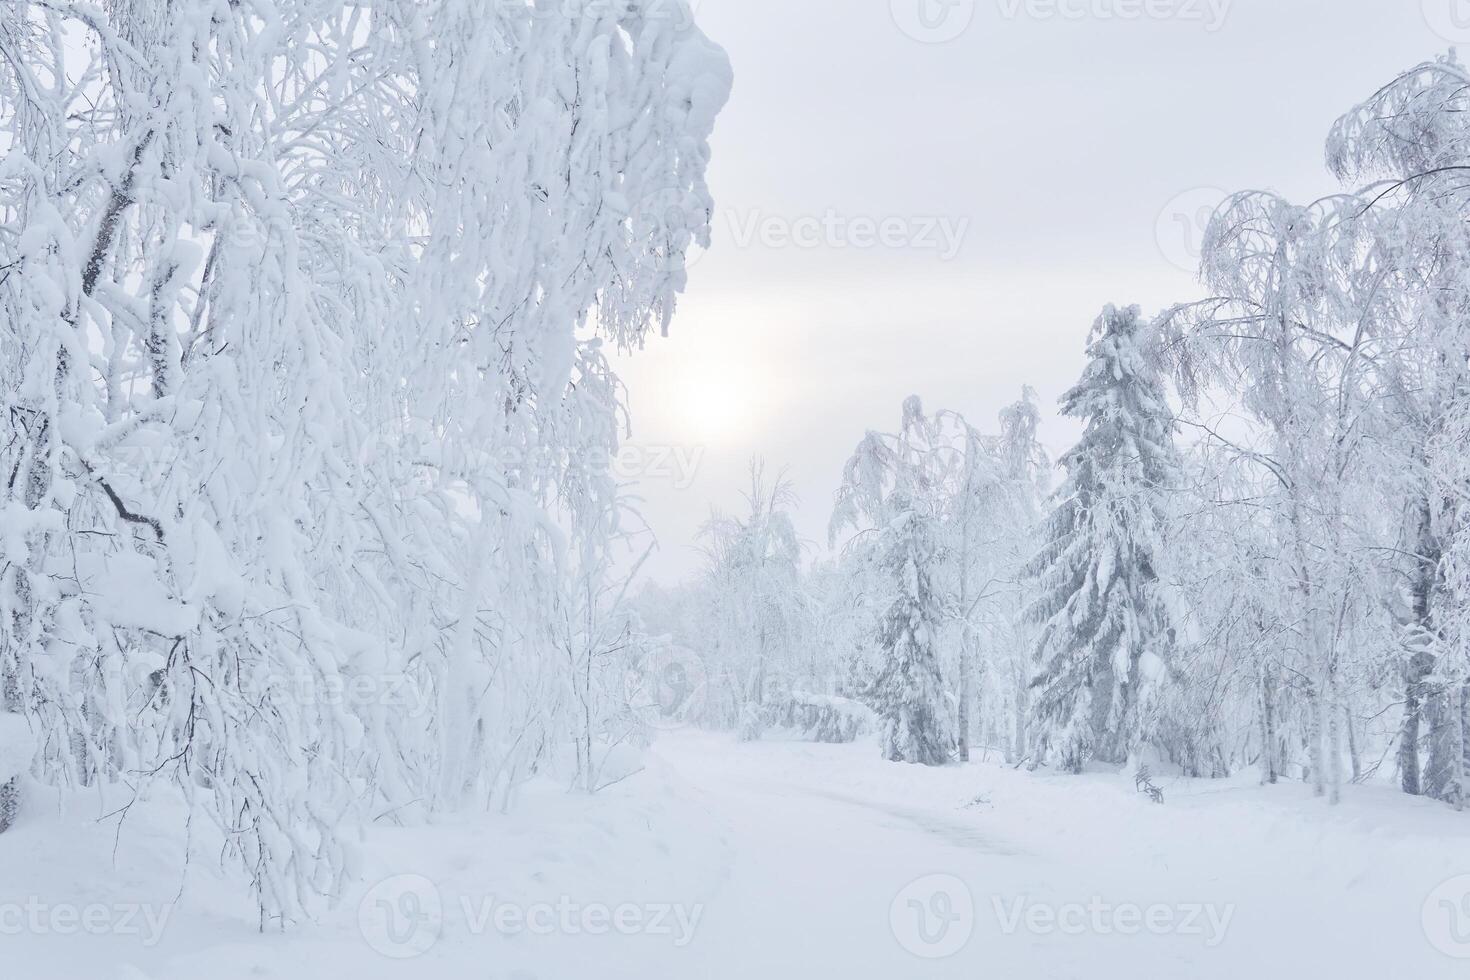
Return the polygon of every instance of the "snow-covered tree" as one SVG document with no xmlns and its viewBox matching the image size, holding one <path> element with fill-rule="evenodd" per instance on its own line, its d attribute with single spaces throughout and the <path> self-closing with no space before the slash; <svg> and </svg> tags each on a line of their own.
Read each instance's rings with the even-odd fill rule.
<svg viewBox="0 0 1470 980">
<path fill-rule="evenodd" d="M 768 480 L 762 461 L 751 461 L 749 487 L 744 493 L 745 510 L 739 515 L 714 514 L 700 532 L 706 563 L 703 585 L 714 631 L 699 640 L 726 682 L 736 724 L 743 740 L 758 740 L 766 724 L 767 697 L 788 667 L 806 610 L 801 575 L 802 547 L 789 511 L 797 504 L 791 484 L 783 475 Z"/>
<path fill-rule="evenodd" d="M 0 5 L 0 445 L 0 541 L 0 678 L 5 708 L 40 736 L 29 770 L 53 785 L 170 783 L 197 812 L 226 828 L 231 856 L 249 872 L 264 923 L 296 919 L 317 896 L 334 896 L 348 867 L 337 826 L 355 819 L 506 800 L 517 785 L 555 759 L 572 730 L 569 676 L 604 644 L 589 637 L 567 658 L 563 613 L 590 594 L 609 535 L 621 398 L 601 344 L 637 347 L 650 329 L 668 327 L 691 245 L 709 240 L 708 137 L 731 84 L 729 62 L 687 19 L 628 0 L 577 9 L 443 0 L 411 4 L 138 0 L 101 6 L 35 3 Z M 433 710 L 403 711 L 383 699 L 331 696 L 341 690 L 420 690 Z"/>
<path fill-rule="evenodd" d="M 1467 71 L 1453 55 L 1404 73 L 1338 120 L 1328 140 L 1328 159 L 1336 176 L 1345 181 L 1375 179 L 1354 194 L 1348 239 L 1370 257 L 1353 283 L 1356 314 L 1372 338 L 1373 391 L 1383 402 L 1386 429 L 1392 433 L 1372 462 L 1389 478 L 1382 488 L 1403 514 L 1397 553 L 1406 555 L 1407 600 L 1400 614 L 1404 707 L 1398 758 L 1404 791 L 1461 803 L 1467 793 L 1462 777 L 1466 724 L 1457 706 L 1469 677 L 1460 645 L 1448 633 L 1459 632 L 1469 598 L 1456 574 L 1457 552 L 1466 533 L 1463 419 L 1470 380 L 1465 351 L 1470 348 L 1470 236 L 1464 218 L 1470 199 L 1462 179 L 1470 160 L 1470 132 L 1465 125 Z"/>
<path fill-rule="evenodd" d="M 892 516 L 880 533 L 881 566 L 895 583 L 897 594 L 882 619 L 877 641 L 883 663 L 867 692 L 867 701 L 881 718 L 880 746 L 885 760 L 936 766 L 950 762 L 953 744 L 943 681 L 940 672 L 937 642 L 941 634 L 938 600 L 930 577 L 935 558 L 935 528 L 933 518 L 922 511 L 905 491 L 896 489 L 886 502 Z"/>
<path fill-rule="evenodd" d="M 990 613 L 980 623 L 989 642 L 982 662 L 996 682 L 982 691 L 993 706 L 985 718 L 991 737 L 1004 745 L 1007 759 L 1014 763 L 1027 756 L 1032 664 L 1029 654 L 1034 638 L 1023 614 L 1029 604 L 1024 569 L 1034 554 L 1052 478 L 1053 464 L 1039 437 L 1041 414 L 1038 395 L 1031 387 L 1025 387 L 1021 399 L 1002 410 L 997 450 L 1006 492 L 997 499 L 1001 507 L 992 514 L 989 554 L 989 577 L 997 586 Z"/>
<path fill-rule="evenodd" d="M 1158 684 L 1166 678 L 1174 630 L 1161 593 L 1160 566 L 1164 556 L 1162 495 L 1177 481 L 1178 464 L 1173 443 L 1173 416 L 1149 349 L 1150 333 L 1137 308 L 1107 308 L 1094 325 L 1087 367 L 1079 383 L 1062 398 L 1063 413 L 1086 421 L 1082 440 L 1060 460 L 1068 472 L 1056 508 L 1043 525 L 1044 546 L 1028 567 L 1037 596 L 1025 615 L 1041 629 L 1035 650 L 1034 705 L 1038 747 L 1065 767 L 1076 772 L 1092 757 L 1120 763 L 1154 736 Z"/>
<path fill-rule="evenodd" d="M 1273 775 L 1298 740 L 1306 752 L 1300 769 L 1323 795 L 1339 796 L 1346 762 L 1363 779 L 1363 727 L 1401 703 L 1398 762 L 1404 789 L 1449 797 L 1436 774 L 1461 764 L 1459 748 L 1435 737 L 1447 731 L 1453 741 L 1462 725 L 1452 702 L 1463 675 L 1438 672 L 1448 660 L 1445 631 L 1461 604 L 1445 587 L 1444 568 L 1461 520 L 1450 429 L 1466 376 L 1467 242 L 1464 224 L 1464 72 L 1452 59 L 1421 66 L 1384 87 L 1337 122 L 1328 143 L 1328 159 L 1338 179 L 1375 181 L 1300 207 L 1266 192 L 1237 193 L 1217 212 L 1206 235 L 1203 274 L 1215 297 L 1171 313 L 1182 384 L 1190 402 L 1223 389 L 1239 399 L 1232 432 L 1204 416 L 1190 421 L 1232 475 L 1234 500 L 1221 500 L 1243 535 L 1257 535 L 1259 544 L 1222 550 L 1243 560 L 1224 584 L 1237 610 L 1251 610 L 1261 636 L 1275 636 L 1274 652 L 1260 661 L 1260 708 L 1268 741 L 1262 752 Z M 1388 703 L 1385 689 L 1395 686 L 1403 693 Z"/>
<path fill-rule="evenodd" d="M 996 725 L 1001 711 L 1019 712 L 1024 701 L 1026 671 L 1016 656 L 1019 571 L 1029 554 L 1051 465 L 1036 436 L 1040 418 L 1034 390 L 1024 388 L 1021 400 L 1001 411 L 1001 435 L 984 434 L 954 411 L 939 412 L 930 428 L 929 466 L 934 472 L 933 486 L 940 505 L 940 560 L 934 580 L 952 624 L 943 637 L 953 649 L 951 656 L 956 682 L 958 759 L 969 762 L 972 737 L 977 730 L 1000 736 Z M 1000 729 L 1015 728 L 1015 716 L 1011 720 Z"/>
<path fill-rule="evenodd" d="M 889 585 L 876 635 L 876 674 L 864 698 L 881 717 L 883 756 L 890 760 L 940 766 L 950 760 L 954 743 L 953 712 L 941 672 L 938 645 L 946 615 L 945 598 L 935 589 L 933 579 L 939 563 L 940 525 L 943 512 L 943 460 L 934 420 L 927 417 L 917 396 L 904 403 L 901 428 L 895 436 L 869 432 L 849 462 L 831 523 L 831 540 L 852 528 L 873 539 L 861 549 L 866 560 L 871 560 Z"/>
</svg>

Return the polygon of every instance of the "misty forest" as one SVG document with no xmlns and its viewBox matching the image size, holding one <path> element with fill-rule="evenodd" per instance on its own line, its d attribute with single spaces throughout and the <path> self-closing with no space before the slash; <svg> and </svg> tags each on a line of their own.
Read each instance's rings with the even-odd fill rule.
<svg viewBox="0 0 1470 980">
<path fill-rule="evenodd" d="M 1158 305 L 1121 278 L 1066 324 L 1068 383 L 1015 377 L 992 412 L 942 403 L 917 380 L 840 431 L 821 430 L 847 460 L 816 495 L 799 491 L 779 452 L 744 453 L 690 541 L 653 539 L 639 485 L 616 465 L 638 428 L 638 388 L 622 368 L 694 327 L 679 312 L 718 250 L 720 116 L 761 60 L 729 57 L 690 0 L 526 0 L 5 0 L 0 18 L 0 976 L 132 980 L 315 976 L 484 978 L 1015 977 L 1460 976 L 1470 955 L 1470 235 L 1470 66 L 1444 52 L 1332 93 L 1339 117 L 1296 140 L 1325 155 L 1315 198 L 1241 187 L 1210 210 L 1191 290 Z M 651 575 L 651 555 L 686 554 L 684 575 Z M 1149 151 L 1130 136 L 1102 153 Z"/>
</svg>

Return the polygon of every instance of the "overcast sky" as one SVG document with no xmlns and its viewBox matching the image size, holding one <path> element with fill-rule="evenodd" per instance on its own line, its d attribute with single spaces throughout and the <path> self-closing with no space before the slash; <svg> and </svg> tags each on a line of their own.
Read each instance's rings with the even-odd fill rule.
<svg viewBox="0 0 1470 980">
<path fill-rule="evenodd" d="M 699 0 L 699 23 L 735 62 L 736 92 L 717 125 L 711 181 L 718 205 L 713 249 L 696 262 L 670 337 L 618 362 L 630 390 L 637 447 L 643 447 L 642 512 L 662 544 L 649 572 L 670 584 L 699 566 L 691 545 L 712 507 L 735 510 L 752 455 L 787 470 L 801 499 L 799 528 L 820 555 L 841 467 L 866 429 L 894 427 L 903 397 L 917 393 L 929 408 L 955 408 L 986 429 L 1026 383 L 1038 388 L 1049 415 L 1044 437 L 1055 453 L 1065 449 L 1077 429 L 1055 416 L 1055 401 L 1080 373 L 1087 330 L 1104 303 L 1139 303 L 1148 313 L 1198 293 L 1191 267 L 1204 216 L 1225 190 L 1266 187 L 1308 201 L 1333 188 L 1322 162 L 1326 130 L 1337 116 L 1402 70 L 1470 39 L 1469 0 Z"/>
</svg>

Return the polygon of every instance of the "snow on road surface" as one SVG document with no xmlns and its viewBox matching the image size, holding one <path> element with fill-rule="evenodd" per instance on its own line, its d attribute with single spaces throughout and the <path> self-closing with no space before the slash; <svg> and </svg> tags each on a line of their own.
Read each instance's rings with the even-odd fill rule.
<svg viewBox="0 0 1470 980">
<path fill-rule="evenodd" d="M 197 826 L 187 844 L 166 805 L 139 805 L 119 830 L 103 801 L 72 800 L 64 819 L 33 806 L 16 832 L 0 840 L 0 947 L 7 977 L 198 980 L 414 977 L 441 980 L 748 980 L 752 978 L 1067 978 L 1287 976 L 1452 978 L 1470 973 L 1469 911 L 1470 823 L 1460 814 L 1383 789 L 1357 787 L 1340 809 L 1329 809 L 1301 786 L 1258 787 L 1252 780 L 1166 782 L 1167 805 L 1154 806 L 1117 775 L 1037 776 L 982 762 L 937 770 L 883 763 L 870 745 L 824 746 L 775 741 L 744 745 L 722 736 L 683 732 L 664 737 L 637 774 L 591 800 L 540 786 L 511 814 L 409 829 L 377 829 L 363 842 L 356 885 L 318 924 L 259 934 L 234 882 L 212 873 L 210 839 Z"/>
</svg>

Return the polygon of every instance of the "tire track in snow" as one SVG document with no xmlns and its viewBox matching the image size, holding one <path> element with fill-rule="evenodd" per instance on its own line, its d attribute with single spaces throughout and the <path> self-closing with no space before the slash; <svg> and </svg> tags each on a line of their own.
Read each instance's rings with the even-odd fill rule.
<svg viewBox="0 0 1470 980">
<path fill-rule="evenodd" d="M 740 779 L 749 789 L 785 797 L 796 796 L 812 797 L 836 802 L 891 819 L 883 825 L 890 829 L 915 828 L 960 849 L 1001 857 L 1023 856 L 1026 852 L 1009 843 L 996 839 L 972 824 L 946 817 L 940 812 L 919 808 L 898 806 L 837 791 L 787 781 Z"/>
</svg>

